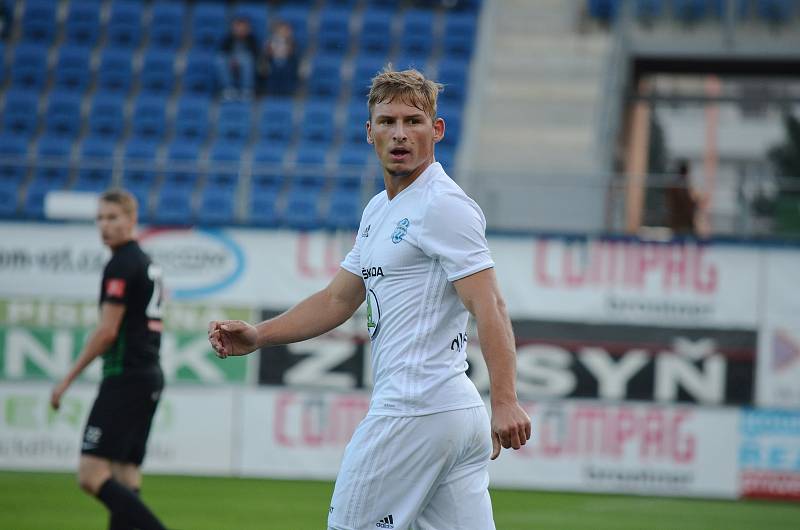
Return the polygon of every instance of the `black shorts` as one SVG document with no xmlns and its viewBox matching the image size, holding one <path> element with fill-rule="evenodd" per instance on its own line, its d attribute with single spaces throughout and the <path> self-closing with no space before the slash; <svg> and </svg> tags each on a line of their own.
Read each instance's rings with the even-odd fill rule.
<svg viewBox="0 0 800 530">
<path fill-rule="evenodd" d="M 128 374 L 109 377 L 103 380 L 88 419 L 83 436 L 81 453 L 101 457 L 113 461 L 142 465 L 145 454 L 146 446 L 152 422 L 164 384 L 161 370 L 154 370 L 146 373 Z"/>
</svg>

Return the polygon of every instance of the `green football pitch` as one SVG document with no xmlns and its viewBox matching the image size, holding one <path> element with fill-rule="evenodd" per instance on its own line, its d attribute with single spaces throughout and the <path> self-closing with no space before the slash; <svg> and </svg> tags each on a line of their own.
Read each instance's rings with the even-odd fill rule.
<svg viewBox="0 0 800 530">
<path fill-rule="evenodd" d="M 779 530 L 800 529 L 800 503 L 743 501 L 717 501 L 649 498 L 643 497 L 492 490 L 497 530 Z M 332 484 L 324 482 L 172 476 L 145 476 L 143 497 L 170 529 L 189 530 L 324 530 Z M 105 530 L 107 522 L 106 512 L 100 503 L 79 492 L 72 474 L 0 472 L 0 530 Z"/>
</svg>

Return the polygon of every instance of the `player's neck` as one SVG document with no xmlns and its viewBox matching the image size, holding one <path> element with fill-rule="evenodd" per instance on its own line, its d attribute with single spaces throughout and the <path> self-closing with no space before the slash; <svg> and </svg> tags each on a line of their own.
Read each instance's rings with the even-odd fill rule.
<svg viewBox="0 0 800 530">
<path fill-rule="evenodd" d="M 109 245 L 109 247 L 112 252 L 112 253 L 117 251 L 132 242 L 135 241 L 135 237 L 130 237 L 117 243 L 113 245 Z"/>
<path fill-rule="evenodd" d="M 427 169 L 434 161 L 430 160 L 422 164 L 409 174 L 405 175 L 393 175 L 384 168 L 384 182 L 388 198 L 390 201 L 399 194 L 414 183 Z"/>
</svg>

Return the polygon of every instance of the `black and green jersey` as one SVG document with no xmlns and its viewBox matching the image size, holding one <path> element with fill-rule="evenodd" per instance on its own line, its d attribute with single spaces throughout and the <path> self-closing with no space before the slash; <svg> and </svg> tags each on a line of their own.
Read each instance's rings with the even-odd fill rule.
<svg viewBox="0 0 800 530">
<path fill-rule="evenodd" d="M 131 241 L 113 250 L 113 255 L 105 267 L 100 292 L 100 304 L 106 303 L 125 304 L 125 312 L 116 341 L 103 355 L 103 378 L 113 375 L 137 373 L 159 368 L 159 354 L 162 325 L 162 299 L 163 293 L 160 267 L 152 263 L 148 255 L 144 253 L 136 241 Z"/>
</svg>

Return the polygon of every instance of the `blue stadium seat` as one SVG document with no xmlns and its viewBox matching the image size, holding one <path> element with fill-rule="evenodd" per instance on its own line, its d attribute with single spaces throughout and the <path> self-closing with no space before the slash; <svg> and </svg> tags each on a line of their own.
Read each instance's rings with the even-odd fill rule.
<svg viewBox="0 0 800 530">
<path fill-rule="evenodd" d="M 314 143 L 301 143 L 298 146 L 297 150 L 296 163 L 299 165 L 321 166 L 325 164 L 327 153 L 327 146 L 321 145 Z"/>
<path fill-rule="evenodd" d="M 381 8 L 389 10 L 397 10 L 401 4 L 402 0 L 370 0 L 370 5 Z"/>
<path fill-rule="evenodd" d="M 289 227 L 300 230 L 311 230 L 320 227 L 319 203 L 321 194 L 318 189 L 302 186 L 300 187 L 293 187 L 288 194 L 286 208 L 283 215 L 283 220 Z"/>
<path fill-rule="evenodd" d="M 80 152 L 80 156 L 78 178 L 74 186 L 75 191 L 85 191 L 100 192 L 110 187 L 113 167 L 114 142 L 103 138 L 90 138 L 84 140 Z"/>
<path fill-rule="evenodd" d="M 792 8 L 798 9 L 796 4 L 793 6 L 792 0 L 757 0 L 756 9 L 759 17 L 772 24 L 780 24 L 787 23 L 792 15 Z"/>
<path fill-rule="evenodd" d="M 334 7 L 350 9 L 354 8 L 357 3 L 357 0 L 328 0 L 326 5 Z"/>
<path fill-rule="evenodd" d="M 242 152 L 242 148 L 240 143 L 233 143 L 222 140 L 217 142 L 212 146 L 209 156 L 209 171 L 207 179 L 208 183 L 216 188 L 224 188 L 231 192 L 234 190 L 239 179 L 239 168 Z"/>
<path fill-rule="evenodd" d="M 374 152 L 371 147 L 369 149 L 359 148 L 353 149 L 346 145 L 340 151 L 338 159 L 338 164 L 341 175 L 358 175 L 360 179 L 360 173 L 367 167 L 373 163 L 374 159 Z"/>
<path fill-rule="evenodd" d="M 619 8 L 619 0 L 588 0 L 588 11 L 591 17 L 607 23 L 615 19 Z"/>
<path fill-rule="evenodd" d="M 455 12 L 447 15 L 445 19 L 443 39 L 443 50 L 445 55 L 467 59 L 471 56 L 475 45 L 477 22 L 477 17 L 471 13 L 465 12 Z"/>
<path fill-rule="evenodd" d="M 47 49 L 38 44 L 28 43 L 19 43 L 14 52 L 14 59 L 10 69 L 12 86 L 33 91 L 40 91 L 44 85 L 47 73 Z"/>
<path fill-rule="evenodd" d="M 672 7 L 674 16 L 686 23 L 693 23 L 706 17 L 709 13 L 709 2 L 706 0 L 672 0 Z"/>
<path fill-rule="evenodd" d="M 174 55 L 171 51 L 157 50 L 151 49 L 145 54 L 139 79 L 141 91 L 146 93 L 159 95 L 163 98 L 169 96 L 174 88 L 175 84 L 174 63 Z"/>
<path fill-rule="evenodd" d="M 138 198 L 149 194 L 158 175 L 158 169 L 156 165 L 156 156 L 159 144 L 153 141 L 133 138 L 127 142 L 124 152 L 124 164 L 122 186 L 136 194 Z"/>
<path fill-rule="evenodd" d="M 279 221 L 277 209 L 278 191 L 265 189 L 254 191 L 250 196 L 248 222 L 258 226 L 272 227 L 277 225 Z"/>
<path fill-rule="evenodd" d="M 80 95 L 68 92 L 51 92 L 45 113 L 45 134 L 50 136 L 59 137 L 63 137 L 71 140 L 77 137 L 81 126 L 81 105 L 82 99 Z"/>
<path fill-rule="evenodd" d="M 286 144 L 270 142 L 260 142 L 254 147 L 253 154 L 253 173 L 262 171 L 266 168 L 272 172 L 277 168 L 282 166 L 286 152 Z"/>
<path fill-rule="evenodd" d="M 437 150 L 441 147 L 445 148 L 454 149 L 458 144 L 461 137 L 462 125 L 460 115 L 454 113 L 450 118 L 445 120 L 446 124 L 446 128 L 444 137 L 437 145 Z"/>
<path fill-rule="evenodd" d="M 115 0 L 111 5 L 111 14 L 106 29 L 107 47 L 127 49 L 133 49 L 137 47 L 141 40 L 141 28 L 142 4 L 138 2 L 123 0 Z"/>
<path fill-rule="evenodd" d="M 217 120 L 217 137 L 223 139 L 227 142 L 243 144 L 248 140 L 250 133 L 252 109 L 249 103 L 238 101 L 227 101 L 220 104 L 219 114 Z"/>
<path fill-rule="evenodd" d="M 211 96 L 216 90 L 215 57 L 212 53 L 194 51 L 190 53 L 187 59 L 186 66 L 183 76 L 183 88 L 184 94 L 190 94 L 206 96 Z"/>
<path fill-rule="evenodd" d="M 227 26 L 223 21 L 227 20 L 227 15 L 225 6 L 220 3 L 214 3 L 202 2 L 195 4 L 192 14 L 192 37 L 193 47 L 197 50 L 204 51 L 208 53 L 216 53 L 223 38 L 227 30 Z"/>
<path fill-rule="evenodd" d="M 311 188 L 320 188 L 324 186 L 326 181 L 325 173 L 326 169 L 325 167 L 327 152 L 327 147 L 312 143 L 302 143 L 298 146 L 295 164 L 295 169 L 293 175 L 293 184 Z"/>
<path fill-rule="evenodd" d="M 44 217 L 44 202 L 46 194 L 53 189 L 60 189 L 58 188 L 52 188 L 46 183 L 40 179 L 35 178 L 28 186 L 25 193 L 25 197 L 23 202 L 22 215 L 27 218 L 40 219 Z"/>
<path fill-rule="evenodd" d="M 210 105 L 210 101 L 204 98 L 184 96 L 179 100 L 173 126 L 176 139 L 198 143 L 204 141 L 208 134 L 209 125 L 208 120 L 208 108 Z"/>
<path fill-rule="evenodd" d="M 308 92 L 315 99 L 336 99 L 339 95 L 342 83 L 341 74 L 342 56 L 318 53 L 313 57 L 311 71 L 308 78 Z"/>
<path fill-rule="evenodd" d="M 293 111 L 291 99 L 268 99 L 262 106 L 258 122 L 258 136 L 261 140 L 265 140 L 273 143 L 288 144 L 291 139 L 293 132 Z"/>
<path fill-rule="evenodd" d="M 444 169 L 453 180 L 457 180 L 458 175 L 453 172 L 455 163 L 456 150 L 445 145 L 437 144 L 435 151 L 435 159 L 440 162 Z"/>
<path fill-rule="evenodd" d="M 317 32 L 317 42 L 318 50 L 322 52 L 342 54 L 347 51 L 350 39 L 349 31 L 350 9 L 333 8 L 327 7 L 320 12 L 320 20 Z"/>
<path fill-rule="evenodd" d="M 89 82 L 90 58 L 91 49 L 89 48 L 72 45 L 62 45 L 59 49 L 58 61 L 55 68 L 54 83 L 54 88 L 63 92 L 83 93 L 87 87 Z"/>
<path fill-rule="evenodd" d="M 158 195 L 152 218 L 155 223 L 166 225 L 175 225 L 186 226 L 192 223 L 192 214 L 191 193 L 188 193 L 185 188 L 175 187 L 171 187 L 165 182 Z"/>
<path fill-rule="evenodd" d="M 186 4 L 183 2 L 159 1 L 153 5 L 152 18 L 149 27 L 149 44 L 151 48 L 156 48 L 173 51 L 179 48 L 184 34 L 184 21 L 186 13 Z"/>
<path fill-rule="evenodd" d="M 444 85 L 444 89 L 440 95 L 440 100 L 445 104 L 449 103 L 461 105 L 464 101 L 468 84 L 469 63 L 465 61 L 441 61 L 439 67 L 438 81 Z"/>
<path fill-rule="evenodd" d="M 310 7 L 301 3 L 284 3 L 278 7 L 276 18 L 288 23 L 293 28 L 293 35 L 299 51 L 302 52 L 308 45 L 308 23 Z"/>
<path fill-rule="evenodd" d="M 396 70 L 415 69 L 427 75 L 430 73 L 428 69 L 428 55 L 416 55 L 412 53 L 404 53 L 394 61 L 393 65 Z"/>
<path fill-rule="evenodd" d="M 132 81 L 132 50 L 126 49 L 106 48 L 102 54 L 100 64 L 97 75 L 97 82 L 99 89 L 104 91 L 122 94 L 126 94 L 130 89 Z"/>
<path fill-rule="evenodd" d="M 361 216 L 361 203 L 359 190 L 339 189 L 334 189 L 331 195 L 328 211 L 325 224 L 329 228 L 343 230 L 352 230 L 358 228 Z"/>
<path fill-rule="evenodd" d="M 5 218 L 10 218 L 16 215 L 18 208 L 19 192 L 18 183 L 4 180 L 0 180 L 0 217 Z"/>
<path fill-rule="evenodd" d="M 304 109 L 300 132 L 300 137 L 302 142 L 324 145 L 329 145 L 333 140 L 335 135 L 334 122 L 335 107 L 332 103 L 321 101 L 307 101 Z"/>
<path fill-rule="evenodd" d="M 390 50 L 392 42 L 392 28 L 391 24 L 393 13 L 387 10 L 370 6 L 364 12 L 361 30 L 359 36 L 359 47 L 360 51 L 373 54 L 381 54 L 386 55 Z"/>
<path fill-rule="evenodd" d="M 69 166 L 72 144 L 72 140 L 67 138 L 50 136 L 45 135 L 39 138 L 36 149 L 36 159 L 37 165 L 35 173 L 35 178 L 45 183 L 50 189 L 54 189 L 62 187 L 66 184 L 69 176 Z"/>
<path fill-rule="evenodd" d="M 14 134 L 26 138 L 28 138 L 33 135 L 37 128 L 38 122 L 38 93 L 20 89 L 11 88 L 6 92 L 3 115 L 3 130 L 6 135 Z"/>
<path fill-rule="evenodd" d="M 24 10 L 22 20 L 22 37 L 24 41 L 31 42 L 37 42 L 49 45 L 52 41 L 56 30 L 56 17 L 57 3 L 50 0 L 27 0 L 24 4 Z"/>
<path fill-rule="evenodd" d="M 197 220 L 200 225 L 230 225 L 235 223 L 235 194 L 232 188 L 212 184 L 208 184 L 204 189 L 201 195 L 200 206 L 197 215 Z"/>
<path fill-rule="evenodd" d="M 100 33 L 100 27 L 99 16 L 101 3 L 100 0 L 82 0 L 69 2 L 69 11 L 67 15 L 65 26 L 65 45 L 69 45 L 78 46 L 84 48 L 92 48 L 96 43 Z"/>
<path fill-rule="evenodd" d="M 355 60 L 353 76 L 351 84 L 351 93 L 353 98 L 362 98 L 366 96 L 371 85 L 371 79 L 375 76 L 383 69 L 386 64 L 386 57 L 380 54 L 375 55 L 371 54 L 359 54 Z"/>
<path fill-rule="evenodd" d="M 89 130 L 90 135 L 95 136 L 116 139 L 122 134 L 124 123 L 123 111 L 124 103 L 124 96 L 114 93 L 96 93 L 92 102 L 88 120 Z"/>
<path fill-rule="evenodd" d="M 199 179 L 197 163 L 200 153 L 200 148 L 199 144 L 192 142 L 179 140 L 175 139 L 170 145 L 167 152 L 167 159 L 165 164 L 164 185 L 165 188 L 182 189 L 185 194 L 188 194 L 195 186 Z"/>
<path fill-rule="evenodd" d="M 131 122 L 131 137 L 144 140 L 153 141 L 158 141 L 163 137 L 166 126 L 166 121 L 165 112 L 166 102 L 164 98 L 156 96 L 146 95 L 142 95 L 136 102 L 132 113 Z"/>
<path fill-rule="evenodd" d="M 22 183 L 27 174 L 27 165 L 24 161 L 27 156 L 28 141 L 19 135 L 14 133 L 4 133 L 0 135 L 0 156 L 3 160 L 0 163 L 0 182 L 7 183 L 18 186 Z"/>
<path fill-rule="evenodd" d="M 636 0 L 635 9 L 635 13 L 638 18 L 645 20 L 653 19 L 662 15 L 664 7 L 665 0 Z"/>
<path fill-rule="evenodd" d="M 368 118 L 361 119 L 362 115 L 366 114 L 366 111 L 359 112 L 354 115 L 349 110 L 344 126 L 343 136 L 345 143 L 354 144 L 367 144 L 367 130 L 364 124 L 365 124 Z M 361 110 L 362 105 L 359 105 L 359 110 Z M 351 104 L 351 108 L 356 106 Z"/>
<path fill-rule="evenodd" d="M 432 10 L 418 9 L 409 9 L 402 16 L 401 32 L 399 37 L 401 53 L 418 57 L 426 57 L 430 56 L 433 46 L 433 26 L 434 14 Z"/>
<path fill-rule="evenodd" d="M 150 209 L 150 201 L 151 191 L 146 188 L 132 188 L 122 186 L 135 197 L 138 203 L 138 213 L 137 217 L 139 222 L 144 223 L 149 223 L 151 218 Z"/>
<path fill-rule="evenodd" d="M 236 17 L 243 17 L 249 20 L 254 35 L 255 35 L 260 46 L 265 39 L 267 34 L 267 30 L 269 26 L 269 19 L 267 11 L 267 5 L 264 3 L 243 3 L 238 5 L 234 8 L 233 15 Z"/>
</svg>

